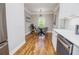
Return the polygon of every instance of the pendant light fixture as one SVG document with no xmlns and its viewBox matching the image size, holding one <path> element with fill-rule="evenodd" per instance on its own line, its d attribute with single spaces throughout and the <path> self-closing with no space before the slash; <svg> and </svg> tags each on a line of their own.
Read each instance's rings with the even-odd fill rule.
<svg viewBox="0 0 79 59">
<path fill-rule="evenodd" d="M 40 9 L 40 18 L 42 15 L 42 9 Z"/>
</svg>

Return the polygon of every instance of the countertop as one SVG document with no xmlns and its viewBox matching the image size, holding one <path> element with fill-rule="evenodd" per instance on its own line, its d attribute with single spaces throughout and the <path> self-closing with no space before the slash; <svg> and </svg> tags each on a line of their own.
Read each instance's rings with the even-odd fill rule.
<svg viewBox="0 0 79 59">
<path fill-rule="evenodd" d="M 56 30 L 56 32 L 64 37 L 74 44 L 78 46 L 79 46 L 79 35 L 75 34 L 75 32 L 70 30 L 62 29 L 54 29 L 55 32 Z"/>
</svg>

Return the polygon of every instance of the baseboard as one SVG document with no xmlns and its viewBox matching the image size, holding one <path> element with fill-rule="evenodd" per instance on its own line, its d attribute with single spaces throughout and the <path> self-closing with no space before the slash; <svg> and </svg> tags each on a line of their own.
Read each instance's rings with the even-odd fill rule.
<svg viewBox="0 0 79 59">
<path fill-rule="evenodd" d="M 24 42 L 22 42 L 22 43 L 8 54 L 12 55 L 20 48 L 26 43 Z"/>
<path fill-rule="evenodd" d="M 25 33 L 25 35 L 26 35 L 30 34 L 30 30 L 29 32 Z M 52 31 L 47 31 L 47 33 L 52 33 Z"/>
<path fill-rule="evenodd" d="M 25 35 L 26 35 L 30 34 L 30 30 L 29 32 L 25 33 Z"/>
</svg>

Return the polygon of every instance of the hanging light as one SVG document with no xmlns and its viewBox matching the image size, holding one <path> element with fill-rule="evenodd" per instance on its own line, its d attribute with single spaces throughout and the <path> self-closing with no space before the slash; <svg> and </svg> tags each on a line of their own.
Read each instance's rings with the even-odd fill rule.
<svg viewBox="0 0 79 59">
<path fill-rule="evenodd" d="M 40 9 L 40 16 L 42 16 L 42 9 Z"/>
</svg>

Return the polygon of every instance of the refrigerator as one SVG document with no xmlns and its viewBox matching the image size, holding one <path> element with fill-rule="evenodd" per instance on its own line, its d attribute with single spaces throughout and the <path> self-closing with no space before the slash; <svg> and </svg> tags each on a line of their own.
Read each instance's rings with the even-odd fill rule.
<svg viewBox="0 0 79 59">
<path fill-rule="evenodd" d="M 0 55 L 8 55 L 9 53 L 8 46 L 7 35 L 7 31 L 6 18 L 5 5 L 4 3 L 0 3 Z"/>
</svg>

